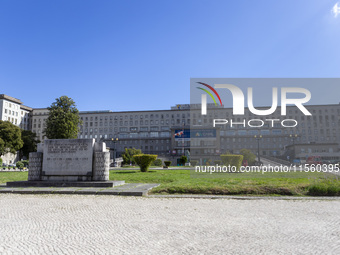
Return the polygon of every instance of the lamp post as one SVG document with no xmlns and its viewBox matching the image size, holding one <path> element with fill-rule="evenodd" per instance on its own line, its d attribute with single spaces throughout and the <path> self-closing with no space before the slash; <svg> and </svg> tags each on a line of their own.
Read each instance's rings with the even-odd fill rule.
<svg viewBox="0 0 340 255">
<path fill-rule="evenodd" d="M 117 143 L 119 139 L 117 138 L 112 138 L 111 140 L 114 144 L 114 149 L 113 158 L 114 156 L 113 161 L 115 167 L 116 159 L 116 141 Z"/>
<path fill-rule="evenodd" d="M 292 160 L 296 159 L 295 158 L 295 140 L 297 139 L 298 135 L 296 134 L 292 135 L 294 134 L 290 134 L 289 136 L 293 141 L 293 159 Z"/>
<path fill-rule="evenodd" d="M 253 137 L 257 140 L 258 146 L 258 159 L 259 165 L 261 161 L 260 160 L 260 140 L 262 137 L 262 135 L 256 135 Z"/>
<path fill-rule="evenodd" d="M 293 141 L 293 147 L 295 144 L 295 140 L 297 139 L 298 135 L 296 134 L 294 135 L 290 134 L 290 137 Z"/>
</svg>

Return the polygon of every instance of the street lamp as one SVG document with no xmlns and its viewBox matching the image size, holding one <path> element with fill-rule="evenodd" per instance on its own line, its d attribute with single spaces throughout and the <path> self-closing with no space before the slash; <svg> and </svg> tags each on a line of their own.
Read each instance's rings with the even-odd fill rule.
<svg viewBox="0 0 340 255">
<path fill-rule="evenodd" d="M 291 133 L 289 137 L 293 140 L 293 147 L 295 144 L 295 140 L 297 139 L 298 135 L 297 134 L 293 135 Z"/>
<path fill-rule="evenodd" d="M 260 161 L 261 163 L 260 158 L 260 140 L 262 137 L 262 135 L 256 135 L 253 137 L 257 140 L 258 146 L 258 160 L 259 164 L 261 164 Z"/>
<path fill-rule="evenodd" d="M 296 134 L 292 135 L 294 134 L 290 134 L 289 136 L 293 141 L 293 147 L 292 145 L 293 149 L 293 161 L 295 158 L 295 141 L 298 137 L 298 135 Z"/>
<path fill-rule="evenodd" d="M 117 143 L 119 139 L 117 138 L 112 138 L 111 140 L 114 144 L 114 149 L 113 158 L 114 156 L 113 160 L 114 166 L 115 166 L 116 161 L 115 163 L 116 157 L 116 141 Z"/>
</svg>

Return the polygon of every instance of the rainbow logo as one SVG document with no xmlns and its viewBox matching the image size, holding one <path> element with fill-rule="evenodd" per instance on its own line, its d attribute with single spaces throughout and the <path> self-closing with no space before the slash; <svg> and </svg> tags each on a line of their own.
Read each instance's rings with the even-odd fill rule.
<svg viewBox="0 0 340 255">
<path fill-rule="evenodd" d="M 196 82 L 198 83 L 204 86 L 205 86 L 211 90 L 217 97 L 218 98 L 221 105 L 222 107 L 222 102 L 220 97 L 219 95 L 214 88 L 207 84 L 200 82 Z M 201 90 L 202 90 L 208 94 L 213 100 L 216 106 L 217 106 L 217 103 L 213 95 L 209 90 L 199 87 L 196 87 Z"/>
</svg>

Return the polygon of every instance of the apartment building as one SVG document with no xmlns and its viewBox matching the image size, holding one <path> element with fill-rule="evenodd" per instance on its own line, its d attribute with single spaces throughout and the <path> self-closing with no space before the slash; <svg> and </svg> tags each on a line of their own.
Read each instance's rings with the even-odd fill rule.
<svg viewBox="0 0 340 255">
<path fill-rule="evenodd" d="M 168 110 L 140 111 L 115 112 L 109 111 L 95 111 L 79 112 L 82 122 L 79 133 L 77 138 L 92 138 L 106 142 L 108 146 L 117 150 L 117 156 L 121 155 L 125 148 L 139 148 L 145 153 L 155 154 L 175 161 L 182 155 L 190 154 L 192 159 L 216 156 L 226 152 L 239 153 L 242 148 L 250 149 L 257 154 L 260 150 L 260 155 L 269 156 L 284 156 L 287 146 L 294 144 L 331 144 L 334 148 L 334 143 L 340 144 L 340 105 L 310 105 L 305 107 L 311 112 L 313 116 L 306 116 L 296 107 L 287 107 L 287 115 L 285 119 L 296 120 L 297 125 L 293 127 L 287 127 L 283 126 L 280 106 L 270 117 L 255 116 L 247 108 L 243 117 L 234 117 L 231 108 L 225 108 L 208 105 L 208 115 L 202 116 L 198 105 L 177 105 Z M 42 141 L 44 137 L 43 131 L 45 120 L 48 116 L 48 109 L 34 109 L 32 113 L 32 131 L 36 132 Z M 256 128 L 247 125 L 249 120 L 263 121 L 263 126 Z M 220 124 L 212 127 L 213 119 L 227 120 L 229 124 Z M 333 158 L 340 153 L 338 148 L 333 154 Z M 277 121 L 266 121 L 266 119 L 274 119 Z M 231 121 L 235 124 L 230 125 Z"/>
<path fill-rule="evenodd" d="M 178 129 L 188 128 L 190 124 L 190 109 L 188 108 L 185 110 L 174 107 L 170 110 L 142 111 L 121 112 L 103 111 L 81 111 L 80 116 L 82 123 L 79 130 L 78 138 L 93 138 L 97 141 L 105 141 L 108 147 L 117 149 L 117 157 L 123 153 L 125 148 L 136 148 L 141 149 L 144 153 L 157 154 L 164 157 L 168 157 L 171 151 L 176 150 L 176 155 L 182 154 L 182 149 L 174 148 L 174 140 L 172 134 Z M 45 127 L 45 122 L 48 116 L 48 109 L 34 109 L 32 113 L 32 131 L 35 132 L 40 140 L 44 139 L 43 131 Z"/>
<path fill-rule="evenodd" d="M 6 121 L 10 121 L 10 122 L 24 130 L 29 130 L 31 129 L 30 122 L 30 113 L 32 110 L 32 108 L 23 105 L 23 103 L 18 99 L 2 94 L 0 94 L 0 120 Z"/>
<path fill-rule="evenodd" d="M 117 151 L 117 156 L 121 155 L 125 148 L 140 148 L 144 153 L 156 154 L 164 158 L 171 159 L 175 162 L 181 155 L 190 155 L 191 159 L 217 157 L 224 152 L 239 153 L 241 149 L 246 148 L 265 156 L 284 156 L 292 145 L 297 145 L 295 154 L 301 156 L 310 151 L 317 152 L 318 143 L 322 152 L 327 144 L 332 147 L 332 159 L 337 159 L 339 154 L 340 134 L 340 104 L 320 105 L 306 105 L 312 116 L 305 116 L 297 107 L 287 106 L 287 116 L 281 116 L 280 106 L 269 116 L 257 116 L 253 114 L 246 107 L 244 116 L 233 116 L 233 109 L 208 104 L 208 115 L 201 115 L 200 105 L 181 104 L 174 106 L 167 110 L 139 111 L 116 112 L 110 111 L 79 111 L 82 124 L 79 128 L 78 138 L 93 138 L 99 141 L 105 141 L 109 147 Z M 0 119 L 9 121 L 23 129 L 35 132 L 39 140 L 44 141 L 44 130 L 48 112 L 48 108 L 39 108 L 33 109 L 26 106 L 18 99 L 2 94 L 0 98 Z M 293 127 L 287 127 L 281 122 L 285 119 L 295 120 L 297 124 Z M 213 119 L 225 120 L 220 122 L 213 127 Z M 254 127 L 256 122 L 263 125 Z M 251 120 L 253 125 L 248 125 Z"/>
</svg>

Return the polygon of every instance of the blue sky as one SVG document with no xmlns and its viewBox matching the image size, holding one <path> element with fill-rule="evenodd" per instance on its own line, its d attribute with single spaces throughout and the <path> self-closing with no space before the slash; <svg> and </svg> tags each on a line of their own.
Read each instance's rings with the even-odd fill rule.
<svg viewBox="0 0 340 255">
<path fill-rule="evenodd" d="M 228 1 L 209 0 L 155 1 L 123 0 L 119 1 L 63 0 L 54 1 L 0 0 L 0 92 L 20 99 L 27 105 L 36 108 L 48 107 L 58 96 L 67 95 L 75 100 L 79 110 L 111 110 L 116 111 L 168 109 L 177 103 L 190 103 L 190 78 L 259 77 L 340 77 L 340 14 L 336 18 L 330 11 L 337 1 L 331 0 L 288 0 Z M 331 104 L 338 98 L 340 89 L 336 87 L 336 91 L 327 91 Z M 316 92 L 326 94 L 322 87 Z"/>
</svg>

